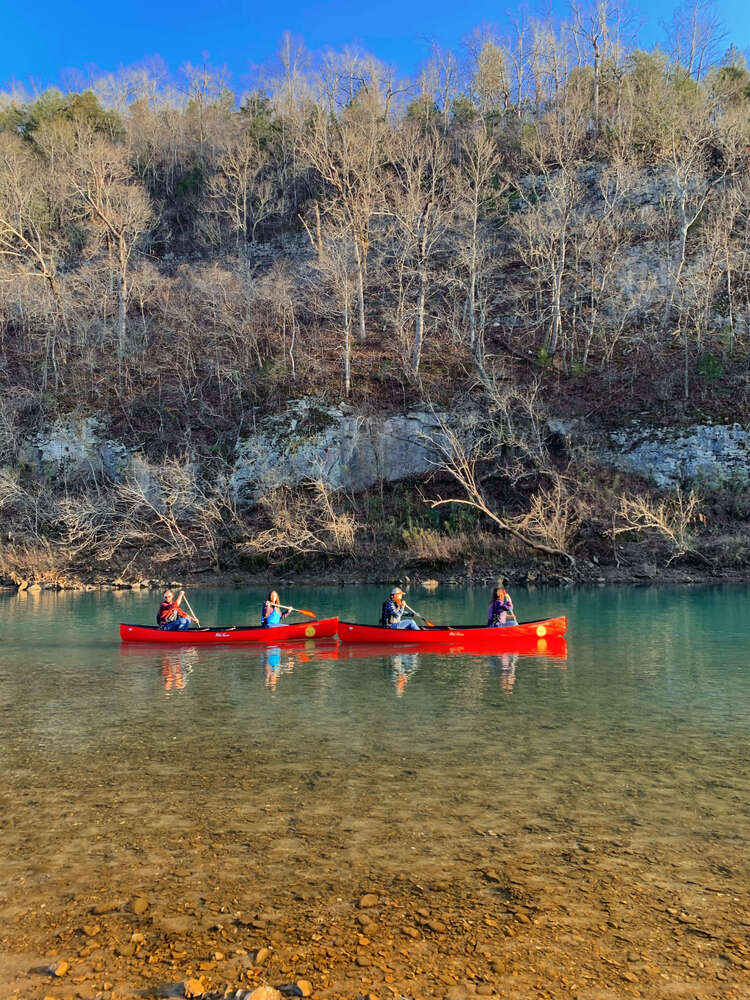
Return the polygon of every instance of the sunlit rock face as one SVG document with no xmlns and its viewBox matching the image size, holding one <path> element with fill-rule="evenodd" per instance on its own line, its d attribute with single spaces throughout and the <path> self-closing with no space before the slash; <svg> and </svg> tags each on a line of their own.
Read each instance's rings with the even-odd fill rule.
<svg viewBox="0 0 750 1000">
<path fill-rule="evenodd" d="M 232 487 L 237 496 L 252 497 L 280 483 L 293 484 L 308 479 L 321 479 L 329 488 L 356 491 L 365 489 L 380 481 L 393 481 L 423 475 L 435 467 L 441 458 L 440 447 L 445 438 L 443 426 L 446 421 L 454 422 L 447 414 L 416 410 L 403 414 L 367 416 L 355 414 L 345 407 L 324 408 L 306 400 L 292 403 L 284 414 L 265 418 L 254 433 L 240 440 L 236 450 Z"/>
<path fill-rule="evenodd" d="M 252 433 L 239 439 L 225 475 L 229 491 L 239 500 L 252 501 L 276 485 L 291 485 L 318 478 L 330 489 L 357 492 L 377 484 L 424 476 L 443 462 L 447 427 L 464 443 L 470 442 L 479 413 L 464 408 L 451 413 L 414 409 L 405 413 L 361 415 L 345 405 L 330 407 L 311 399 L 292 401 L 283 412 L 261 418 Z M 607 434 L 578 419 L 550 419 L 547 431 L 564 449 L 583 441 L 599 463 L 641 476 L 660 488 L 687 486 L 710 490 L 727 487 L 743 489 L 750 485 L 750 428 L 737 424 L 699 424 L 682 427 L 659 427 L 633 422 Z M 67 481 L 76 476 L 137 481 L 148 498 L 159 499 L 158 470 L 140 450 L 108 437 L 104 421 L 90 418 L 62 420 L 23 441 L 17 459 L 41 478 Z M 184 471 L 192 480 L 207 475 L 208 467 L 193 455 L 184 458 Z"/>
<path fill-rule="evenodd" d="M 120 480 L 131 465 L 131 452 L 123 443 L 107 438 L 104 423 L 95 416 L 79 419 L 72 418 L 60 420 L 25 440 L 20 449 L 20 459 L 40 475 L 53 477 L 79 472 L 84 474 L 103 473 L 111 479 Z"/>
<path fill-rule="evenodd" d="M 695 425 L 683 429 L 627 427 L 612 433 L 612 447 L 602 450 L 600 457 L 604 463 L 633 472 L 653 481 L 658 486 L 664 488 L 686 485 L 715 489 L 727 485 L 743 488 L 750 484 L 750 431 L 738 424 L 728 425 Z"/>
<path fill-rule="evenodd" d="M 657 487 L 666 489 L 687 486 L 711 491 L 727 486 L 742 489 L 750 485 L 750 429 L 739 424 L 695 425 L 684 427 L 657 427 L 633 422 L 606 435 L 591 429 L 580 420 L 549 420 L 548 425 L 551 434 L 569 443 L 585 441 L 596 459 L 603 465 L 621 469 L 649 480 Z"/>
</svg>

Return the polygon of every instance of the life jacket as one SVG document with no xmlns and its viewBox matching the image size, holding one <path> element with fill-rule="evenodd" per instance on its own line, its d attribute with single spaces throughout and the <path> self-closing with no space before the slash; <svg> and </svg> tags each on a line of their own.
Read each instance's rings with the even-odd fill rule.
<svg viewBox="0 0 750 1000">
<path fill-rule="evenodd" d="M 263 613 L 268 602 L 265 602 L 261 611 L 261 626 L 266 627 L 280 625 L 282 621 L 281 613 L 277 607 L 273 606 L 266 617 Z"/>
<path fill-rule="evenodd" d="M 383 603 L 381 610 L 381 617 L 379 623 L 382 626 L 389 627 L 395 622 L 399 621 L 403 615 L 403 611 L 399 616 L 397 607 L 391 598 L 387 598 Z M 393 613 L 394 608 L 397 612 L 394 617 Z"/>
<path fill-rule="evenodd" d="M 488 626 L 496 626 L 501 624 L 501 614 L 512 615 L 512 605 L 509 600 L 495 599 L 490 606 L 488 617 Z"/>
<path fill-rule="evenodd" d="M 169 604 L 163 601 L 158 610 L 156 618 L 156 625 L 161 626 L 164 624 L 172 622 L 177 618 L 179 613 L 177 607 L 173 604 L 175 603 Z"/>
</svg>

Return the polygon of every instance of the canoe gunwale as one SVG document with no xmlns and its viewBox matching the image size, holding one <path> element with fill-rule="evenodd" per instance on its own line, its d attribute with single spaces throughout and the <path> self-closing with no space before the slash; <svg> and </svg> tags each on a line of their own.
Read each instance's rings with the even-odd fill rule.
<svg viewBox="0 0 750 1000">
<path fill-rule="evenodd" d="M 120 637 L 123 642 L 167 643 L 250 643 L 272 645 L 279 642 L 333 637 L 336 633 L 339 618 L 331 617 L 283 625 L 266 627 L 257 625 L 243 626 L 215 626 L 184 630 L 166 630 L 154 625 L 143 625 L 132 623 L 120 623 Z"/>
<path fill-rule="evenodd" d="M 474 626 L 421 626 L 419 630 L 396 629 L 378 625 L 367 625 L 353 622 L 339 621 L 338 636 L 343 643 L 368 642 L 388 644 L 425 643 L 442 643 L 453 644 L 462 639 L 488 645 L 510 645 L 520 641 L 526 642 L 544 638 L 550 639 L 564 636 L 567 626 L 566 618 L 561 616 L 529 622 L 520 622 L 516 625 L 504 627 Z"/>
</svg>

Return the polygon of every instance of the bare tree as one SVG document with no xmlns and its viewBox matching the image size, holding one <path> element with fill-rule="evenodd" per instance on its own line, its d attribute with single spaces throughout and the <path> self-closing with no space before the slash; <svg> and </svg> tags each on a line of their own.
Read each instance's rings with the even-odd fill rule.
<svg viewBox="0 0 750 1000">
<path fill-rule="evenodd" d="M 459 76 L 459 67 L 458 62 L 453 52 L 442 47 L 433 41 L 430 56 L 423 72 L 424 87 L 433 98 L 438 100 L 443 124 L 443 135 L 447 135 L 452 107 L 453 100 L 458 92 Z"/>
<path fill-rule="evenodd" d="M 124 149 L 81 125 L 63 135 L 61 168 L 65 169 L 65 181 L 77 206 L 73 211 L 88 224 L 90 233 L 95 242 L 105 245 L 113 262 L 117 280 L 118 315 L 117 330 L 118 357 L 123 358 L 126 350 L 126 326 L 129 291 L 129 271 L 132 254 L 151 223 L 152 212 L 148 196 L 134 178 Z M 60 130 L 53 128 L 40 139 L 49 151 L 54 144 L 55 136 L 60 137 Z"/>
<path fill-rule="evenodd" d="M 680 488 L 675 493 L 657 501 L 646 496 L 636 495 L 622 497 L 616 515 L 613 531 L 613 537 L 624 532 L 633 532 L 637 531 L 651 533 L 661 537 L 668 545 L 672 551 L 667 563 L 691 553 L 699 555 L 694 548 L 695 536 L 694 524 L 699 519 L 702 502 L 701 498 L 692 490 L 686 495 Z"/>
<path fill-rule="evenodd" d="M 492 31 L 477 29 L 464 41 L 469 57 L 470 89 L 480 113 L 485 120 L 501 115 L 509 106 L 510 98 L 510 83 L 508 71 L 508 57 L 501 42 Z"/>
<path fill-rule="evenodd" d="M 464 441 L 455 430 L 442 422 L 439 437 L 431 440 L 432 445 L 442 454 L 441 469 L 451 475 L 461 490 L 461 496 L 441 497 L 428 501 L 432 509 L 447 505 L 467 506 L 482 513 L 501 529 L 531 549 L 567 559 L 572 565 L 576 562 L 567 547 L 577 526 L 570 499 L 564 492 L 562 484 L 559 480 L 550 492 L 541 490 L 535 495 L 528 513 L 520 516 L 507 516 L 497 510 L 484 493 L 481 465 L 491 465 L 493 457 L 497 457 L 495 446 L 488 447 L 489 443 L 486 437 L 475 430 L 469 442 Z"/>
<path fill-rule="evenodd" d="M 270 525 L 242 543 L 241 547 L 254 553 L 272 556 L 282 560 L 293 553 L 308 553 L 323 551 L 342 553 L 352 550 L 358 525 L 352 512 L 341 509 L 341 498 L 336 496 L 322 479 L 311 479 L 295 491 L 280 485 L 261 498 L 260 505 Z"/>
<path fill-rule="evenodd" d="M 571 272 L 571 247 L 574 237 L 574 211 L 580 196 L 580 186 L 571 170 L 545 171 L 520 191 L 525 210 L 511 223 L 511 230 L 515 235 L 515 246 L 532 279 L 537 292 L 535 299 L 535 324 L 545 330 L 543 346 L 548 355 L 553 357 L 562 343 L 563 333 L 565 283 Z"/>
<path fill-rule="evenodd" d="M 16 273 L 30 273 L 39 277 L 44 283 L 44 288 L 51 298 L 50 321 L 46 328 L 43 386 L 46 386 L 48 368 L 51 364 L 57 381 L 57 330 L 66 321 L 58 283 L 58 261 L 63 242 L 55 223 L 57 211 L 58 178 L 46 170 L 40 158 L 19 138 L 4 132 L 0 134 L 0 255 L 16 264 Z"/>
<path fill-rule="evenodd" d="M 382 206 L 382 169 L 386 152 L 386 128 L 382 117 L 372 114 L 372 108 L 356 104 L 334 119 L 322 113 L 316 113 L 312 126 L 302 140 L 303 151 L 319 175 L 325 189 L 323 213 L 330 211 L 344 219 L 355 257 L 358 306 L 358 324 L 360 341 L 366 340 L 365 286 L 373 216 Z"/>
<path fill-rule="evenodd" d="M 670 288 L 666 298 L 662 320 L 662 330 L 666 330 L 671 321 L 675 320 L 677 334 L 681 334 L 684 342 L 684 398 L 689 396 L 689 335 L 686 313 L 690 302 L 694 300 L 693 290 L 685 284 L 685 270 L 688 254 L 688 242 L 691 231 L 700 217 L 713 190 L 722 180 L 725 170 L 712 177 L 709 169 L 708 154 L 713 138 L 713 131 L 706 122 L 693 119 L 686 122 L 678 122 L 673 129 L 670 170 L 671 190 L 664 200 L 665 208 L 676 221 L 678 237 L 675 250 L 670 255 Z"/>
<path fill-rule="evenodd" d="M 248 239 L 254 243 L 257 228 L 277 210 L 275 180 L 272 175 L 270 154 L 262 146 L 257 137 L 250 130 L 240 129 L 228 140 L 218 158 L 215 172 L 211 175 L 208 186 L 209 201 L 205 210 L 209 217 L 217 216 L 228 220 L 238 250 Z"/>
<path fill-rule="evenodd" d="M 187 61 L 181 69 L 181 73 L 184 78 L 187 101 L 185 112 L 188 119 L 195 118 L 198 139 L 198 158 L 201 163 L 212 160 L 215 154 L 215 120 L 218 112 L 219 118 L 226 119 L 230 104 L 229 78 L 227 70 L 223 67 L 219 68 L 209 65 L 205 52 L 201 64 L 195 65 Z M 209 143 L 213 146 L 210 158 L 208 154 Z"/>
<path fill-rule="evenodd" d="M 396 223 L 397 255 L 401 267 L 411 272 L 416 280 L 413 335 L 411 354 L 411 371 L 414 376 L 418 374 L 424 345 L 427 301 L 433 278 L 436 259 L 453 211 L 452 193 L 455 188 L 455 172 L 440 134 L 433 128 L 425 130 L 406 121 L 397 132 L 392 176 L 389 191 L 389 211 Z"/>
<path fill-rule="evenodd" d="M 316 270 L 323 282 L 312 297 L 313 307 L 318 316 L 324 321 L 331 319 L 341 325 L 343 337 L 343 369 L 344 393 L 348 398 L 352 389 L 352 346 L 358 296 L 358 266 L 357 257 L 346 219 L 340 213 L 330 212 L 327 218 L 325 230 L 320 233 L 318 241 L 312 244 L 317 247 Z"/>
<path fill-rule="evenodd" d="M 671 23 L 665 26 L 670 54 L 674 62 L 683 67 L 689 75 L 700 81 L 711 64 L 719 55 L 721 45 L 726 36 L 722 23 L 713 0 L 694 0 L 689 4 L 678 8 L 673 16 Z"/>
<path fill-rule="evenodd" d="M 461 201 L 466 228 L 458 227 L 458 238 L 459 261 L 466 276 L 467 294 L 466 308 L 469 327 L 469 348 L 478 366 L 482 371 L 484 362 L 485 329 L 487 314 L 487 279 L 494 266 L 492 240 L 484 223 L 484 214 L 491 200 L 501 199 L 508 186 L 507 178 L 500 176 L 501 158 L 494 141 L 485 127 L 481 125 L 470 130 L 462 139 L 460 149 L 460 168 L 456 178 L 459 184 L 458 197 Z"/>
<path fill-rule="evenodd" d="M 594 127 L 598 132 L 601 122 L 600 96 L 604 61 L 614 54 L 620 55 L 623 25 L 622 9 L 617 0 L 593 0 L 585 6 L 573 0 L 571 7 L 573 15 L 573 34 L 584 49 L 590 52 L 593 71 L 593 86 L 592 95 Z"/>
</svg>

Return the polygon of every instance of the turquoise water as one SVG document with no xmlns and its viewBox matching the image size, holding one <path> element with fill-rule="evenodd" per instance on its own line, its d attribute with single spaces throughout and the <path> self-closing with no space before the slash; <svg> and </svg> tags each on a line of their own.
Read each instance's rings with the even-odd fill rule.
<svg viewBox="0 0 750 1000">
<path fill-rule="evenodd" d="M 0 915 L 11 927 L 18 899 L 54 902 L 97 886 L 135 884 L 155 894 L 170 867 L 166 846 L 179 843 L 192 885 L 255 884 L 328 879 L 327 884 L 376 871 L 447 872 L 457 881 L 477 866 L 477 846 L 492 838 L 554 882 L 552 857 L 593 843 L 602 856 L 617 849 L 620 876 L 648 888 L 654 859 L 669 867 L 670 889 L 682 906 L 697 905 L 692 886 L 712 884 L 714 912 L 722 893 L 746 893 L 750 790 L 748 739 L 750 716 L 750 589 L 728 587 L 690 590 L 646 589 L 514 592 L 520 620 L 566 614 L 569 621 L 567 652 L 559 655 L 450 656 L 384 650 L 376 656 L 359 656 L 328 640 L 266 649 L 231 646 L 162 648 L 120 644 L 118 622 L 152 622 L 159 597 L 154 592 L 52 593 L 0 596 L 0 764 L 2 791 Z M 376 621 L 383 595 L 380 589 L 283 589 L 281 597 L 326 615 L 361 621 Z M 410 594 L 410 602 L 435 622 L 482 623 L 489 597 L 485 591 L 445 590 Z M 263 595 L 259 592 L 194 590 L 189 597 L 203 624 L 254 623 Z"/>
<path fill-rule="evenodd" d="M 172 651 L 119 643 L 119 621 L 151 623 L 159 597 L 148 592 L 54 593 L 0 596 L 0 708 L 6 723 L 2 752 L 39 736 L 69 754 L 111 739 L 120 727 L 180 724 L 196 713 L 218 733 L 238 725 L 283 724 L 304 709 L 306 725 L 332 740 L 342 713 L 357 727 L 352 736 L 365 736 L 375 704 L 380 725 L 388 725 L 393 739 L 406 727 L 419 729 L 429 747 L 436 721 L 470 744 L 473 738 L 465 713 L 490 728 L 501 726 L 506 740 L 552 738 L 595 739 L 604 747 L 628 733 L 645 741 L 665 737 L 664 728 L 729 752 L 743 742 L 750 716 L 750 674 L 748 667 L 750 592 L 743 587 L 699 590 L 654 589 L 520 592 L 515 596 L 521 620 L 563 614 L 569 618 L 567 658 L 513 657 L 510 663 L 492 656 L 386 655 L 348 660 L 349 650 L 321 641 L 269 653 L 248 646 L 184 647 Z M 320 588 L 286 595 L 304 608 L 354 621 L 377 620 L 381 590 Z M 262 593 L 208 590 L 192 592 L 192 603 L 203 624 L 256 623 Z M 411 594 L 410 601 L 438 623 L 481 624 L 489 598 L 483 591 L 445 591 L 431 595 Z M 168 705 L 165 694 L 180 705 Z"/>
</svg>

